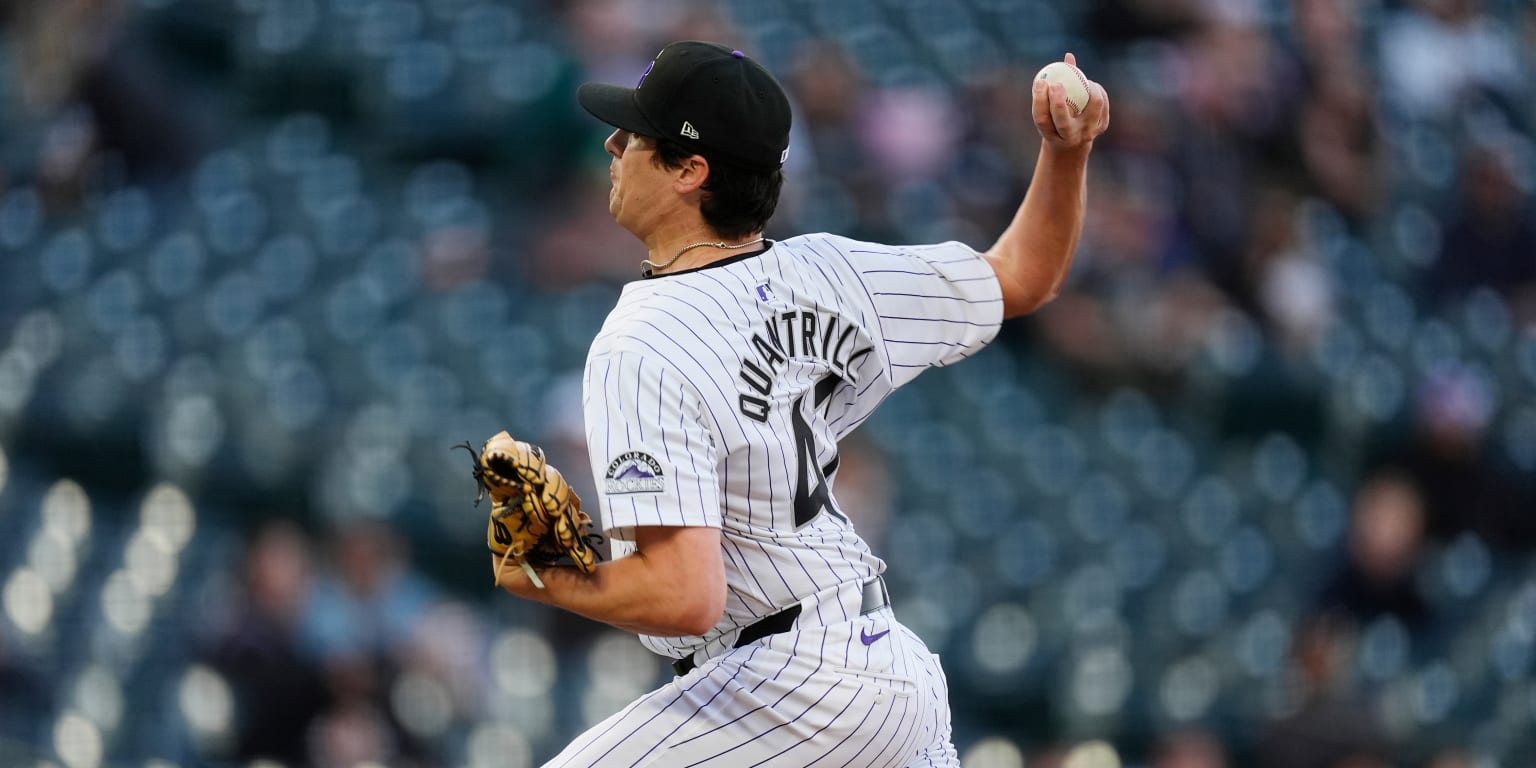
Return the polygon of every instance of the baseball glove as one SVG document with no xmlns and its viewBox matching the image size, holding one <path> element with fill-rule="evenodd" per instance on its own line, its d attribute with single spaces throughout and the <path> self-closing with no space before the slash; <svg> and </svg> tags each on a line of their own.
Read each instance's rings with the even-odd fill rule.
<svg viewBox="0 0 1536 768">
<path fill-rule="evenodd" d="M 601 536 L 590 531 L 591 520 L 581 509 L 580 500 L 557 469 L 547 463 L 543 449 L 512 437 L 503 430 L 485 442 L 477 454 L 469 442 L 459 445 L 473 456 L 472 472 L 480 488 L 475 504 L 488 495 L 492 502 L 487 531 L 487 545 L 492 552 L 502 556 L 496 571 L 496 584 L 508 559 L 515 560 L 539 589 L 545 587 L 532 566 L 570 564 L 588 574 L 595 570 L 598 556 L 594 546 L 600 543 Z"/>
</svg>

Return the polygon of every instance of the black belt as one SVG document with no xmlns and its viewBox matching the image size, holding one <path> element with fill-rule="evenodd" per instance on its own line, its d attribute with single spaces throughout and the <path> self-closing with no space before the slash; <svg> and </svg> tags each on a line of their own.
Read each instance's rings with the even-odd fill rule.
<svg viewBox="0 0 1536 768">
<path fill-rule="evenodd" d="M 742 628 L 732 648 L 740 648 L 769 636 L 789 631 L 802 611 L 802 605 L 798 603 L 760 619 Z M 860 615 L 866 615 L 890 605 L 890 598 L 882 577 L 878 576 L 864 584 Z M 694 653 L 683 658 L 675 660 L 672 665 L 677 676 L 685 676 L 697 666 Z"/>
</svg>

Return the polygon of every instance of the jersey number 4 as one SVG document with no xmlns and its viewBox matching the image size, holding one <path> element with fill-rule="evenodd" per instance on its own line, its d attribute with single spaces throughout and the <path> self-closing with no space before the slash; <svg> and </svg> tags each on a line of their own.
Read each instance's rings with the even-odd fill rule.
<svg viewBox="0 0 1536 768">
<path fill-rule="evenodd" d="M 843 521 L 848 521 L 835 507 L 826 476 L 835 473 L 840 458 L 834 453 L 833 458 L 824 466 L 819 464 L 814 432 L 803 415 L 804 399 L 803 395 L 793 402 L 791 414 L 798 457 L 798 477 L 794 503 L 794 521 L 797 528 L 808 523 L 824 510 Z M 830 396 L 840 382 L 839 377 L 827 376 L 816 383 L 812 408 L 820 408 Z"/>
</svg>

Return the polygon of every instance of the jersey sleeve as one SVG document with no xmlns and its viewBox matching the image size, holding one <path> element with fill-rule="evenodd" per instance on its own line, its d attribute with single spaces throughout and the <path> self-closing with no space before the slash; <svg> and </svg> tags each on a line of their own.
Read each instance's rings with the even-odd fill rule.
<svg viewBox="0 0 1536 768">
<path fill-rule="evenodd" d="M 602 526 L 612 538 L 632 542 L 634 526 L 721 526 L 715 443 L 703 420 L 702 406 L 694 390 L 674 368 L 633 352 L 610 352 L 590 359 L 584 389 L 584 409 L 590 462 L 596 484 Z"/>
<path fill-rule="evenodd" d="M 1002 322 L 1003 303 L 1001 289 L 994 270 L 982 254 L 958 241 L 932 245 L 850 251 L 851 260 L 863 283 L 876 314 L 893 383 L 896 387 L 909 382 L 927 368 L 947 365 L 973 355 L 994 339 Z"/>
</svg>

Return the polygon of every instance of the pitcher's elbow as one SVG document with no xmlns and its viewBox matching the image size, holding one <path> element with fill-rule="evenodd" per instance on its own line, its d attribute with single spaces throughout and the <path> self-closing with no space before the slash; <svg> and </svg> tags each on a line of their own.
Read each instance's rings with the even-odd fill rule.
<svg viewBox="0 0 1536 768">
<path fill-rule="evenodd" d="M 702 636 L 715 627 L 723 614 L 725 601 L 723 593 L 717 596 L 712 594 L 693 601 L 677 616 L 677 628 L 682 636 Z"/>
<path fill-rule="evenodd" d="M 1037 311 L 1055 299 L 1058 294 L 1058 289 L 1053 288 L 1040 292 L 1021 292 L 1009 297 L 1005 297 L 1005 319 L 1025 316 Z"/>
</svg>

